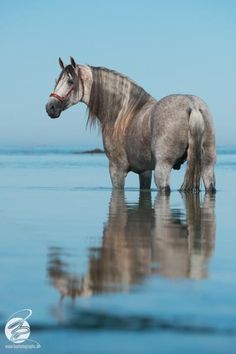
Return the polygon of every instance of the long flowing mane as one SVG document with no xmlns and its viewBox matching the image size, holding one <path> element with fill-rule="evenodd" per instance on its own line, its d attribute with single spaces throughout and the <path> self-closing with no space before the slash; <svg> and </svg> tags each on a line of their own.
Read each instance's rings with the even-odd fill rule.
<svg viewBox="0 0 236 354">
<path fill-rule="evenodd" d="M 123 130 L 128 123 L 143 106 L 150 100 L 151 96 L 142 88 L 129 78 L 113 70 L 101 67 L 91 67 L 93 79 L 88 107 L 89 112 L 88 117 L 88 123 L 92 125 L 95 123 L 98 118 L 101 123 L 102 129 L 113 129 L 117 127 Z"/>
</svg>

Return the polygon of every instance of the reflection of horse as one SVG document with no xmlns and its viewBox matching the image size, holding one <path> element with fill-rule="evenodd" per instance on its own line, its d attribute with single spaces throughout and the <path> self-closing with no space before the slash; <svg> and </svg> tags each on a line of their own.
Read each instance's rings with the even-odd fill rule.
<svg viewBox="0 0 236 354">
<path fill-rule="evenodd" d="M 51 248 L 49 255 L 48 274 L 53 286 L 58 289 L 62 297 L 67 296 L 74 297 L 91 295 L 95 293 L 119 291 L 127 291 L 132 284 L 140 283 L 147 274 L 159 274 L 169 277 L 183 277 L 197 279 L 207 277 L 207 262 L 212 254 L 215 236 L 214 196 L 206 194 L 202 206 L 200 205 L 199 194 L 183 194 L 185 209 L 185 214 L 179 209 L 170 208 L 170 196 L 158 194 L 154 207 L 152 207 L 151 192 L 140 192 L 138 204 L 126 204 L 123 192 L 113 191 L 110 203 L 108 220 L 103 232 L 103 240 L 101 248 L 90 249 L 89 260 L 89 271 L 83 276 L 75 275 L 68 270 L 69 262 L 64 261 L 66 252 L 59 248 Z"/>
<path fill-rule="evenodd" d="M 155 222 L 155 235 L 158 246 L 154 248 L 157 252 L 156 256 L 159 266 L 158 272 L 164 276 L 173 277 L 185 277 L 197 279 L 207 277 L 206 261 L 210 258 L 214 246 L 215 232 L 215 225 L 214 208 L 215 198 L 206 193 L 202 207 L 200 205 L 199 194 L 192 195 L 188 194 L 183 195 L 186 212 L 185 220 L 179 215 L 180 211 L 177 209 L 170 209 L 169 202 L 169 198 L 163 195 L 158 196 L 156 203 L 155 210 L 156 219 Z"/>
</svg>

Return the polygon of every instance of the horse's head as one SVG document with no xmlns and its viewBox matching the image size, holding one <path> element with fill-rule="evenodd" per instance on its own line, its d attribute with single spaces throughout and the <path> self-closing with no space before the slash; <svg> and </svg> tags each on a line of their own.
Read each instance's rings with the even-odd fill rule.
<svg viewBox="0 0 236 354">
<path fill-rule="evenodd" d="M 81 77 L 80 69 L 78 65 L 76 65 L 75 61 L 71 56 L 71 64 L 64 66 L 63 61 L 59 57 L 59 63 L 62 70 L 59 77 L 56 81 L 56 84 L 53 93 L 51 93 L 48 103 L 46 105 L 46 110 L 48 114 L 51 118 L 58 118 L 63 110 L 67 110 L 66 109 L 82 100 L 84 95 L 84 85 L 83 81 Z"/>
</svg>

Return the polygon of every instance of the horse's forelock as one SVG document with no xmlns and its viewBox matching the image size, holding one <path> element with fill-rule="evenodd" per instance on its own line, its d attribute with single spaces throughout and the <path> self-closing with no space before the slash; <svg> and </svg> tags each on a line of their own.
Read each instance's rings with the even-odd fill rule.
<svg viewBox="0 0 236 354">
<path fill-rule="evenodd" d="M 58 82 L 60 81 L 64 74 L 69 74 L 73 77 L 77 76 L 76 75 L 75 70 L 72 66 L 72 64 L 71 66 L 70 64 L 66 66 L 61 72 L 57 81 Z"/>
<path fill-rule="evenodd" d="M 61 72 L 57 80 L 56 81 L 55 87 L 56 87 L 64 75 L 65 74 L 67 75 L 70 74 L 74 80 L 75 78 L 76 80 L 77 76 L 75 70 L 71 64 L 70 64 L 66 66 Z"/>
</svg>

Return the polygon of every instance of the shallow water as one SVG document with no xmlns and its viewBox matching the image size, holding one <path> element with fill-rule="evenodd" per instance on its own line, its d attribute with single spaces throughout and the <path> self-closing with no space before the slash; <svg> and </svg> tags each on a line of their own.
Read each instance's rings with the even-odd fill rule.
<svg viewBox="0 0 236 354">
<path fill-rule="evenodd" d="M 216 170 L 218 192 L 214 198 L 208 195 L 181 195 L 177 190 L 182 181 L 183 171 L 172 173 L 172 192 L 169 197 L 157 194 L 154 184 L 151 192 L 139 193 L 137 176 L 133 174 L 128 175 L 125 193 L 112 192 L 109 177 L 106 156 L 100 155 L 78 154 L 76 148 L 43 148 L 25 149 L 2 147 L 0 151 L 1 176 L 0 181 L 0 214 L 1 236 L 0 259 L 0 322 L 3 329 L 11 313 L 24 308 L 30 308 L 34 312 L 29 320 L 31 328 L 31 338 L 40 343 L 42 353 L 99 353 L 103 354 L 134 353 L 235 353 L 236 341 L 236 272 L 235 205 L 236 148 L 219 148 Z M 4 347 L 9 343 L 2 330 L 0 344 L 0 353 L 14 351 Z"/>
</svg>

